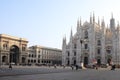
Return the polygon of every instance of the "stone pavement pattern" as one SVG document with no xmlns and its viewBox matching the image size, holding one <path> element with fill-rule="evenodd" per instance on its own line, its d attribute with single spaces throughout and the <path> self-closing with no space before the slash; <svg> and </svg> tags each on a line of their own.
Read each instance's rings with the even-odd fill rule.
<svg viewBox="0 0 120 80">
<path fill-rule="evenodd" d="M 72 70 L 69 68 L 65 69 L 61 68 L 60 69 L 48 68 L 32 68 L 32 71 L 36 70 L 34 71 L 40 70 L 44 72 L 44 73 L 33 74 L 29 75 L 20 75 L 6 76 L 2 76 L 1 75 L 0 80 L 120 80 L 120 70 L 118 69 L 114 71 L 113 71 L 106 69 L 102 69 L 96 70 L 92 69 L 80 70 L 75 71 L 77 70 Z M 30 69 L 27 69 L 25 68 L 26 71 Z M 21 67 L 20 70 L 22 70 Z"/>
</svg>

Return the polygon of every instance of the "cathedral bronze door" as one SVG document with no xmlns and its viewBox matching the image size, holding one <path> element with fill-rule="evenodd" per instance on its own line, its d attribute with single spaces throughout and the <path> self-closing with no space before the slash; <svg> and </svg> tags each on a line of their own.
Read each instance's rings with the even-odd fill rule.
<svg viewBox="0 0 120 80">
<path fill-rule="evenodd" d="M 97 59 L 97 64 L 100 65 L 101 65 L 101 59 Z"/>
<path fill-rule="evenodd" d="M 84 66 L 86 67 L 88 64 L 88 57 L 84 57 Z"/>
<path fill-rule="evenodd" d="M 9 60 L 10 58 L 10 63 L 16 64 L 19 63 L 19 48 L 15 45 L 14 45 L 10 47 L 10 57 Z"/>
</svg>

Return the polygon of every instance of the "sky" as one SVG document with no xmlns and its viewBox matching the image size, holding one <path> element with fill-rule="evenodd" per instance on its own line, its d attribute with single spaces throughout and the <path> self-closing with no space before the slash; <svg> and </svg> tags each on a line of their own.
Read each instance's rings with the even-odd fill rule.
<svg viewBox="0 0 120 80">
<path fill-rule="evenodd" d="M 98 16 L 101 21 L 104 18 L 106 25 L 108 24 L 109 26 L 109 21 L 111 17 L 112 12 L 113 14 L 114 19 L 115 17 L 116 23 L 119 21 L 120 21 L 120 4 L 119 6 L 120 1 L 118 0 L 0 0 L 0 34 L 6 34 L 18 37 L 25 38 L 29 41 L 28 46 L 38 45 L 42 46 L 51 47 L 55 48 L 62 49 L 62 43 L 63 37 L 67 36 L 66 37 L 68 43 L 70 35 L 71 30 L 72 28 L 73 34 L 76 32 L 77 22 L 77 20 L 81 18 L 82 22 L 82 24 L 86 21 L 90 22 L 89 21 L 90 14 L 95 14 L 95 19 L 97 23 L 98 19 Z"/>
</svg>

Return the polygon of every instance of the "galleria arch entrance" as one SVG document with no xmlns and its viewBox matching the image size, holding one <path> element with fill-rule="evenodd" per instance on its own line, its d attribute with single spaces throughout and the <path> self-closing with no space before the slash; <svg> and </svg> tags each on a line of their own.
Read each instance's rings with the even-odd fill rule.
<svg viewBox="0 0 120 80">
<path fill-rule="evenodd" d="M 9 60 L 10 58 L 10 63 L 15 63 L 15 64 L 19 63 L 19 49 L 16 45 L 12 45 L 10 48 L 10 55 Z"/>
<path fill-rule="evenodd" d="M 26 60 L 27 56 L 27 43 L 28 43 L 27 39 L 23 38 L 21 38 L 9 35 L 4 34 L 0 34 L 0 66 L 2 64 L 6 64 L 15 63 L 17 65 L 24 64 L 22 63 L 27 64 L 27 58 Z"/>
</svg>

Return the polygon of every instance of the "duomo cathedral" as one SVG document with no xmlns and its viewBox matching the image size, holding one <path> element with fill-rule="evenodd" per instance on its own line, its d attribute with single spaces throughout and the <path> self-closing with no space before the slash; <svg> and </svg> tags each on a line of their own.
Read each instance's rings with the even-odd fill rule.
<svg viewBox="0 0 120 80">
<path fill-rule="evenodd" d="M 100 65 L 101 64 L 112 64 L 110 63 L 119 64 L 120 62 L 120 27 L 119 23 L 117 24 L 115 24 L 115 18 L 114 20 L 113 15 L 111 15 L 110 24 L 106 26 L 103 18 L 100 24 L 99 18 L 97 23 L 96 21 L 95 23 L 95 17 L 93 13 L 93 16 L 90 16 L 90 20 L 85 22 L 82 25 L 81 20 L 78 20 L 77 23 L 77 30 L 75 34 L 72 33 L 72 31 L 71 29 L 70 39 L 68 43 L 67 44 L 66 37 L 63 38 L 62 49 L 62 65 L 81 65 L 82 62 L 84 66 L 90 65 L 95 63 Z"/>
</svg>

